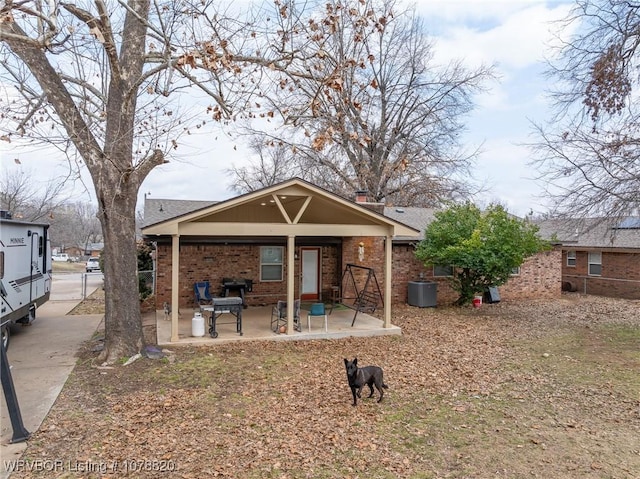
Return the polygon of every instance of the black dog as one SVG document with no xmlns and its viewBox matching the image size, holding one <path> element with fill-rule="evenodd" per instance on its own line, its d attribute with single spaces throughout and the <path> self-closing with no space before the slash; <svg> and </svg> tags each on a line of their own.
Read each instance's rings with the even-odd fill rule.
<svg viewBox="0 0 640 479">
<path fill-rule="evenodd" d="M 361 398 L 361 392 L 365 384 L 369 386 L 370 390 L 369 398 L 373 396 L 374 392 L 373 384 L 381 394 L 378 403 L 382 401 L 384 393 L 383 388 L 387 390 L 388 386 L 383 382 L 383 369 L 377 366 L 369 366 L 358 368 L 357 363 L 357 357 L 353 361 L 349 361 L 345 358 L 344 360 L 348 381 L 353 397 L 353 406 L 356 406 L 356 396 Z"/>
</svg>

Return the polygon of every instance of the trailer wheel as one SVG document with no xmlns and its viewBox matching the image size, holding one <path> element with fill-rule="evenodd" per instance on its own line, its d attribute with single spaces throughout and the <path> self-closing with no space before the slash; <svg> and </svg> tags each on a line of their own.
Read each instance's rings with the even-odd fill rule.
<svg viewBox="0 0 640 479">
<path fill-rule="evenodd" d="M 10 329 L 9 325 L 8 325 L 1 327 L 1 339 L 4 346 L 5 351 L 8 349 L 10 337 Z"/>
</svg>

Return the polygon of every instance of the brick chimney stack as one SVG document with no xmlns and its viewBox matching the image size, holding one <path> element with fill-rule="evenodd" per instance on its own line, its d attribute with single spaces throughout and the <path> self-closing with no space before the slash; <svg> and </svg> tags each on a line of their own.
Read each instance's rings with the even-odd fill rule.
<svg viewBox="0 0 640 479">
<path fill-rule="evenodd" d="M 355 202 L 360 205 L 368 209 L 377 212 L 375 213 L 383 214 L 384 210 L 384 203 L 372 203 L 368 201 L 368 191 L 364 190 L 358 190 L 355 194 Z"/>
</svg>

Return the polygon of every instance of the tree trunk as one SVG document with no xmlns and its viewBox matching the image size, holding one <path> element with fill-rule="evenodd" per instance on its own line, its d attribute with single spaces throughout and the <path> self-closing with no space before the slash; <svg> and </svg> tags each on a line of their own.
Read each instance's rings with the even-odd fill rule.
<svg viewBox="0 0 640 479">
<path fill-rule="evenodd" d="M 130 191 L 114 194 L 111 189 L 100 184 L 96 184 L 96 191 L 100 208 L 99 214 L 104 236 L 104 243 L 105 311 L 105 347 L 100 358 L 104 362 L 113 363 L 123 358 L 127 358 L 141 351 L 144 343 L 140 310 L 137 275 L 137 256 L 135 222 L 135 211 L 137 195 L 137 187 L 128 184 Z"/>
<path fill-rule="evenodd" d="M 459 296 L 455 303 L 458 306 L 463 306 L 471 303 L 472 302 L 476 292 L 476 280 L 470 269 L 465 268 L 458 273 L 457 280 L 460 289 L 458 290 Z"/>
</svg>

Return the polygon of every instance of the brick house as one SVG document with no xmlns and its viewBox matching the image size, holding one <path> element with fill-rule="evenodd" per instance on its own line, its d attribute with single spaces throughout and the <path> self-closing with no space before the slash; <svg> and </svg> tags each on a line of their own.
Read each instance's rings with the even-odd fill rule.
<svg viewBox="0 0 640 479">
<path fill-rule="evenodd" d="M 576 291 L 586 294 L 633 299 L 640 299 L 640 218 L 632 217 L 612 224 L 604 218 L 594 218 L 582 220 L 570 219 L 557 219 L 538 221 L 541 235 L 545 238 L 552 238 L 561 245 L 562 257 L 562 288 L 566 291 Z"/>
<path fill-rule="evenodd" d="M 420 235 L 413 238 L 394 237 L 393 257 L 394 289 L 392 296 L 394 302 L 406 302 L 408 281 L 425 280 L 437 282 L 437 304 L 444 304 L 451 303 L 457 299 L 457 293 L 450 288 L 447 277 L 452 272 L 446 268 L 426 266 L 417 260 L 414 255 L 414 245 L 424 238 L 424 232 L 427 225 L 434 219 L 436 210 L 427 208 L 411 207 L 384 207 L 384 215 L 402 222 L 420 231 Z M 550 299 L 559 298 L 561 294 L 561 252 L 558 247 L 551 250 L 540 253 L 526 260 L 505 285 L 499 287 L 500 299 L 509 300 L 534 299 Z"/>
<path fill-rule="evenodd" d="M 326 300 L 337 285 L 344 303 L 354 302 L 358 293 L 368 288 L 374 293 L 379 292 L 386 328 L 391 322 L 391 304 L 407 302 L 408 282 L 420 279 L 438 282 L 437 304 L 451 303 L 456 297 L 447 282 L 446 273 L 420 263 L 413 254 L 415 244 L 421 240 L 425 227 L 433 218 L 433 210 L 422 208 L 392 208 L 370 203 L 360 193 L 355 201 L 347 200 L 298 178 L 221 202 L 146 199 L 142 233 L 145 239 L 156 244 L 156 309 L 161 309 L 164 302 L 184 308 L 193 307 L 195 282 L 208 280 L 216 294 L 225 277 L 241 278 L 252 282 L 246 297 L 247 305 L 273 304 L 279 299 Z M 552 297 L 560 296 L 560 250 L 539 254 L 528 260 L 507 284 L 499 289 L 503 299 Z M 173 317 L 177 329 L 177 310 L 172 307 Z"/>
<path fill-rule="evenodd" d="M 200 203 L 146 199 L 142 233 L 146 240 L 156 244 L 156 308 L 167 302 L 172 305 L 172 341 L 178 339 L 178 309 L 194 306 L 193 284 L 207 280 L 214 288 L 226 278 L 251 279 L 252 286 L 245 299 L 248 305 L 273 304 L 279 299 L 286 299 L 290 305 L 296 299 L 322 300 L 340 280 L 344 265 L 351 264 L 357 272 L 353 279 L 363 289 L 368 284 L 381 293 L 384 327 L 391 327 L 392 255 L 392 239 L 396 236 L 416 236 L 417 230 L 297 178 L 218 203 Z M 376 271 L 375 284 L 365 281 L 363 271 Z M 287 309 L 288 331 L 293 332 L 292 308 Z"/>
</svg>

